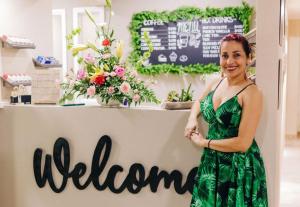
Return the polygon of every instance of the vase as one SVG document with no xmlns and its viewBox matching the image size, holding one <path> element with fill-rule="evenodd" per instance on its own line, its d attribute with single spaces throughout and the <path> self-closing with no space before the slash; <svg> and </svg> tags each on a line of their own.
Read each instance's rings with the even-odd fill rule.
<svg viewBox="0 0 300 207">
<path fill-rule="evenodd" d="M 107 103 L 100 98 L 102 97 L 96 97 L 97 103 L 103 107 L 114 108 L 118 108 L 122 105 L 121 104 L 119 101 L 114 99 L 110 99 Z"/>
<path fill-rule="evenodd" d="M 162 108 L 169 110 L 174 110 L 187 109 L 191 109 L 191 108 L 194 103 L 194 101 L 177 102 L 172 102 L 166 101 L 162 104 Z"/>
</svg>

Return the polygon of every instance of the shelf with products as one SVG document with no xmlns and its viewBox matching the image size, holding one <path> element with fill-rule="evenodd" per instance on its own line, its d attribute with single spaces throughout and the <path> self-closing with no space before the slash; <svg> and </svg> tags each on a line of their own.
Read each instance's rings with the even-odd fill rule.
<svg viewBox="0 0 300 207">
<path fill-rule="evenodd" d="M 8 85 L 12 87 L 21 85 L 26 86 L 30 86 L 32 81 L 30 76 L 26 74 L 3 74 L 1 77 L 2 81 L 3 79 L 3 84 L 4 86 Z"/>
<path fill-rule="evenodd" d="M 39 56 L 35 57 L 37 58 L 32 58 L 32 60 L 34 64 L 35 67 L 42 68 L 57 68 L 62 67 L 62 63 L 61 65 L 58 60 L 57 60 L 53 57 L 49 57 Z"/>
<path fill-rule="evenodd" d="M 31 90 L 32 80 L 30 76 L 25 74 L 4 74 L 1 76 L 1 80 L 3 87 L 1 90 L 5 91 L 6 95 L 5 98 L 9 103 L 14 104 L 30 104 L 31 102 Z"/>
<path fill-rule="evenodd" d="M 0 38 L 2 42 L 2 47 L 12 48 L 19 49 L 35 49 L 36 47 L 34 43 L 34 42 L 27 38 L 11 36 L 7 35 L 2 35 Z"/>
</svg>

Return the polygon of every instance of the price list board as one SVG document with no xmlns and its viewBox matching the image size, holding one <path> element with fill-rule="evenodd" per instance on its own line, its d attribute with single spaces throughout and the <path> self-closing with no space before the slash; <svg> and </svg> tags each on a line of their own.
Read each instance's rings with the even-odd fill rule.
<svg viewBox="0 0 300 207">
<path fill-rule="evenodd" d="M 186 66 L 192 64 L 205 64 L 214 63 L 219 64 L 219 43 L 222 37 L 230 33 L 234 33 L 243 34 L 243 24 L 239 21 L 231 17 L 210 17 L 212 18 L 190 20 L 165 23 L 160 20 L 145 20 L 139 32 L 141 36 L 141 48 L 142 54 L 148 50 L 148 46 L 143 38 L 143 33 L 148 32 L 151 41 L 154 49 L 149 59 L 145 64 L 174 64 Z"/>
</svg>

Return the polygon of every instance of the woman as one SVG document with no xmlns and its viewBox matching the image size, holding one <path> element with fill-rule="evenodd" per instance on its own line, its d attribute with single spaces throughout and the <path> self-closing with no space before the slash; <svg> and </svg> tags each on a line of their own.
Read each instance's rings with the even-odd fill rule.
<svg viewBox="0 0 300 207">
<path fill-rule="evenodd" d="M 236 34 L 230 34 L 221 39 L 220 50 L 220 65 L 224 77 L 210 84 L 205 90 L 199 101 L 193 105 L 185 131 L 185 136 L 191 140 L 194 144 L 200 147 L 205 147 L 201 160 L 192 196 L 191 207 L 213 207 L 217 206 L 228 207 L 245 207 L 243 206 L 263 207 L 268 206 L 266 180 L 264 166 L 259 149 L 254 139 L 255 132 L 259 121 L 262 109 L 262 94 L 255 84 L 248 79 L 246 73 L 246 69 L 251 60 L 251 49 L 248 42 L 243 36 Z M 197 116 L 201 113 L 210 126 L 205 139 L 197 130 Z"/>
</svg>

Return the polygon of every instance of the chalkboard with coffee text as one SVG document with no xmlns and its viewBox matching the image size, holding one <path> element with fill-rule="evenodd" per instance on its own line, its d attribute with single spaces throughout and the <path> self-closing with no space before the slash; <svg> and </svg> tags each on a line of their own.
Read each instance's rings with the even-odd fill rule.
<svg viewBox="0 0 300 207">
<path fill-rule="evenodd" d="M 230 33 L 234 33 L 243 34 L 243 26 L 242 22 L 232 17 L 211 17 L 206 19 L 182 20 L 166 23 L 161 20 L 144 20 L 139 32 L 141 40 L 140 46 L 142 54 L 149 49 L 147 44 L 143 37 L 143 32 L 148 32 L 151 41 L 153 46 L 153 51 L 149 59 L 144 64 L 144 66 L 162 64 L 172 64 L 186 66 L 192 64 L 207 64 L 212 63 L 219 64 L 219 45 L 221 38 Z"/>
</svg>

